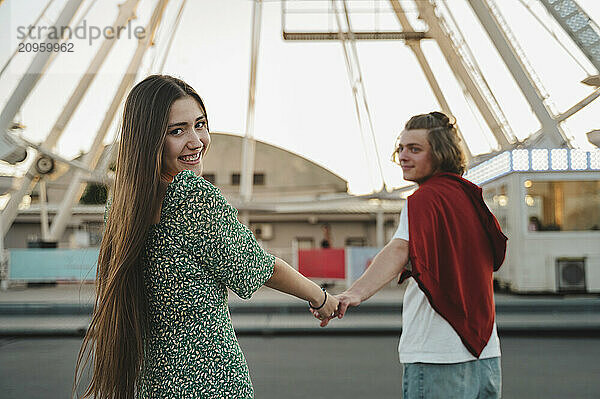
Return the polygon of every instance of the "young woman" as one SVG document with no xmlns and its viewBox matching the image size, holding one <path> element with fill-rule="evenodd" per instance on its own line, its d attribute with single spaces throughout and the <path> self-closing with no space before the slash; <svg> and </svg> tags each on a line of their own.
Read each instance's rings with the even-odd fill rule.
<svg viewBox="0 0 600 399">
<path fill-rule="evenodd" d="M 207 113 L 200 96 L 185 82 L 169 76 L 153 75 L 136 85 L 131 91 L 125 103 L 113 195 L 98 259 L 96 299 L 92 320 L 78 356 L 73 394 L 76 388 L 84 358 L 86 365 L 93 352 L 92 377 L 83 397 L 106 398 L 253 398 L 253 390 L 247 365 L 234 333 L 227 304 L 228 288 L 244 299 L 264 285 L 308 301 L 323 319 L 332 315 L 339 302 L 280 259 L 268 254 L 259 247 L 251 232 L 236 219 L 237 211 L 228 204 L 218 189 L 202 178 L 202 160 L 210 144 Z"/>
</svg>

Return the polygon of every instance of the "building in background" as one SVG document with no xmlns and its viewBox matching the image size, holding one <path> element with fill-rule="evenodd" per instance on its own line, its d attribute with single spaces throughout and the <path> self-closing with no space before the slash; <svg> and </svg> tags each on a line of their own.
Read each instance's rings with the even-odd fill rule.
<svg viewBox="0 0 600 399">
<path fill-rule="evenodd" d="M 291 263 L 295 248 L 319 248 L 323 238 L 323 226 L 329 225 L 331 247 L 358 246 L 378 246 L 390 239 L 395 229 L 404 202 L 399 196 L 395 199 L 381 199 L 374 196 L 355 196 L 348 194 L 346 181 L 327 169 L 296 154 L 257 140 L 253 181 L 253 201 L 244 204 L 239 193 L 240 188 L 242 137 L 223 133 L 212 133 L 212 143 L 204 163 L 204 178 L 219 187 L 225 196 L 247 221 L 255 236 L 267 250 Z M 56 245 L 60 248 L 77 248 L 98 246 L 101 239 L 106 193 L 101 184 L 90 182 L 79 204 L 73 207 L 71 220 L 61 239 Z M 41 236 L 39 186 L 37 184 L 31 195 L 23 201 L 19 213 L 5 239 L 7 248 L 24 248 L 37 245 Z M 73 172 L 57 167 L 55 172 L 47 179 L 47 208 L 51 224 Z M 106 157 L 117 155 L 107 146 L 98 164 L 112 164 L 105 161 Z M 10 183 L 4 178 L 4 193 Z"/>
</svg>

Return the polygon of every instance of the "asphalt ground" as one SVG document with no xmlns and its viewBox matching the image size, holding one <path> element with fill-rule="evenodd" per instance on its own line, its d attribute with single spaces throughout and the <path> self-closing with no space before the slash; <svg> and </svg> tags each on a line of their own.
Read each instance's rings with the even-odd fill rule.
<svg viewBox="0 0 600 399">
<path fill-rule="evenodd" d="M 397 356 L 398 337 L 393 335 L 333 336 L 276 336 L 241 336 L 239 340 L 249 365 L 257 398 L 272 399 L 341 398 L 401 398 L 401 368 Z M 587 399 L 600 398 L 600 337 L 581 336 L 577 337 L 501 336 L 504 398 Z M 82 338 L 19 338 L 0 338 L 0 397 L 6 399 L 69 398 L 77 352 Z"/>
</svg>

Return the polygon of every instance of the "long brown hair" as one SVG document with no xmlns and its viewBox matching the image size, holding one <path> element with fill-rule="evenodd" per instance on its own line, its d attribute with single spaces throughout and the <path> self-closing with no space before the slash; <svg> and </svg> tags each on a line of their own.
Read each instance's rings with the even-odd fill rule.
<svg viewBox="0 0 600 399">
<path fill-rule="evenodd" d="M 431 112 L 427 114 L 416 115 L 410 118 L 405 125 L 405 130 L 428 129 L 427 139 L 432 149 L 432 156 L 435 167 L 441 171 L 455 173 L 461 175 L 464 173 L 466 166 L 466 159 L 465 154 L 461 146 L 461 140 L 456 130 L 455 124 L 451 122 L 449 117 L 440 112 Z M 392 156 L 392 160 L 397 160 L 397 156 L 398 146 Z"/>
<path fill-rule="evenodd" d="M 161 176 L 161 160 L 171 105 L 175 100 L 187 96 L 193 96 L 206 116 L 206 111 L 202 100 L 192 87 L 177 78 L 163 75 L 152 75 L 137 84 L 128 95 L 124 107 L 112 200 L 100 248 L 96 276 L 96 298 L 91 321 L 78 355 L 72 393 L 73 399 L 83 370 L 93 352 L 93 364 L 91 380 L 82 397 L 121 399 L 134 397 L 135 387 L 144 363 L 144 342 L 147 330 L 147 300 L 145 295 L 142 265 L 140 260 L 149 228 L 161 205 L 157 199 Z"/>
</svg>

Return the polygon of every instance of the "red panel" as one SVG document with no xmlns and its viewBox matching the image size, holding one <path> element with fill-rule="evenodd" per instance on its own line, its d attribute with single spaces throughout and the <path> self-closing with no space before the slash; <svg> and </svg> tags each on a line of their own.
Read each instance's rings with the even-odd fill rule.
<svg viewBox="0 0 600 399">
<path fill-rule="evenodd" d="M 310 278 L 323 279 L 345 279 L 345 250 L 343 249 L 325 249 L 303 250 L 298 250 L 298 256 L 299 272 L 305 276 Z"/>
</svg>

